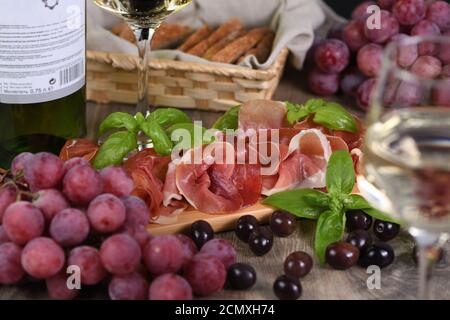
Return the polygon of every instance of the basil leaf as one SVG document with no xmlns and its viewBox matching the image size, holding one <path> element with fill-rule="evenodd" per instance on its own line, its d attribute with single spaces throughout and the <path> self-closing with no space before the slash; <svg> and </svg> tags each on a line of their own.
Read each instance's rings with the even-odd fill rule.
<svg viewBox="0 0 450 320">
<path fill-rule="evenodd" d="M 111 129 L 115 129 L 124 128 L 131 132 L 136 133 L 138 130 L 138 123 L 136 119 L 131 115 L 127 113 L 121 112 L 116 112 L 111 114 L 101 122 L 99 129 L 99 136 L 101 136 Z"/>
<path fill-rule="evenodd" d="M 399 220 L 390 217 L 386 214 L 379 210 L 375 209 L 360 195 L 352 194 L 347 197 L 344 201 L 344 206 L 346 210 L 361 210 L 365 212 L 374 218 L 379 220 L 386 221 L 398 224 L 402 224 Z"/>
<path fill-rule="evenodd" d="M 214 140 L 213 138 L 209 141 L 204 140 L 206 129 L 198 125 L 190 123 L 185 123 L 183 124 L 177 124 L 170 127 L 166 131 L 171 140 L 175 144 L 175 148 L 179 150 L 186 150 L 206 144 L 211 144 Z M 176 132 L 178 130 L 186 130 L 183 132 Z M 173 134 L 175 133 L 175 137 Z"/>
<path fill-rule="evenodd" d="M 308 117 L 308 116 L 310 112 L 303 106 L 296 104 L 291 103 L 286 101 L 286 105 L 287 111 L 286 117 L 289 123 L 292 125 L 303 120 Z"/>
<path fill-rule="evenodd" d="M 178 109 L 172 108 L 161 108 L 157 109 L 150 114 L 149 119 L 154 120 L 163 128 L 166 128 L 176 124 L 183 123 L 191 123 L 192 121 L 186 113 Z"/>
<path fill-rule="evenodd" d="M 329 245 L 333 243 L 341 240 L 344 234 L 346 220 L 346 216 L 344 212 L 324 211 L 319 217 L 317 222 L 314 245 L 316 255 L 321 263 L 325 263 L 325 258 L 326 250 Z"/>
<path fill-rule="evenodd" d="M 238 128 L 238 124 L 239 116 L 240 106 L 235 106 L 230 109 L 221 117 L 216 121 L 212 127 L 214 129 L 221 130 L 219 131 L 224 131 L 228 129 L 232 129 L 235 130 Z"/>
<path fill-rule="evenodd" d="M 327 189 L 330 194 L 350 194 L 352 191 L 355 184 L 356 176 L 355 177 L 354 165 L 350 153 L 346 151 L 336 151 L 331 156 L 328 164 L 326 176 L 326 183 Z"/>
<path fill-rule="evenodd" d="M 140 128 L 141 124 L 145 121 L 145 119 L 144 115 L 140 112 L 138 112 L 134 117 L 137 122 L 137 123 Z"/>
<path fill-rule="evenodd" d="M 151 138 L 153 145 L 154 150 L 160 155 L 165 156 L 170 155 L 172 151 L 173 145 L 171 141 L 166 133 L 159 124 L 158 122 L 152 119 L 147 119 L 141 126 L 142 131 L 149 137 Z"/>
<path fill-rule="evenodd" d="M 301 218 L 313 219 L 317 219 L 322 212 L 328 209 L 328 197 L 325 193 L 311 189 L 296 189 L 275 194 L 265 199 L 263 203 L 289 212 Z"/>
<path fill-rule="evenodd" d="M 93 164 L 96 169 L 101 169 L 113 165 L 120 165 L 125 157 L 132 151 L 137 148 L 137 143 L 136 136 L 133 132 L 122 131 L 111 134 L 105 142 L 101 145 L 97 154 L 93 162 Z"/>
<path fill-rule="evenodd" d="M 343 107 L 337 103 L 330 102 L 319 108 L 315 110 L 315 115 L 313 121 L 318 124 L 322 125 L 330 129 L 350 132 L 353 133 L 357 132 L 357 124 L 355 118 Z"/>
<path fill-rule="evenodd" d="M 325 100 L 321 99 L 309 99 L 305 104 L 305 108 L 307 109 L 309 113 L 314 113 L 321 108 L 327 105 L 327 103 Z"/>
</svg>

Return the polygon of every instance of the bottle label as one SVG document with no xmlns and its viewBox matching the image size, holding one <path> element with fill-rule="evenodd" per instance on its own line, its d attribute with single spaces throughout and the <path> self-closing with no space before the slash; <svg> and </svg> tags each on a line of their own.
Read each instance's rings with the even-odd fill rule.
<svg viewBox="0 0 450 320">
<path fill-rule="evenodd" d="M 65 97 L 77 91 L 85 85 L 85 21 L 86 9 L 84 0 L 1 0 L 0 21 L 0 103 L 21 104 L 37 103 L 55 100 Z"/>
</svg>

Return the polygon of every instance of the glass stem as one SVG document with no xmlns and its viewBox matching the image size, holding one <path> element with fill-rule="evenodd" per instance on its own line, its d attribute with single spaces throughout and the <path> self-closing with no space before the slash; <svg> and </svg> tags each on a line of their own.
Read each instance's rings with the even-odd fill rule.
<svg viewBox="0 0 450 320">
<path fill-rule="evenodd" d="M 410 228 L 410 232 L 415 239 L 417 245 L 419 274 L 419 287 L 418 298 L 422 300 L 426 300 L 430 299 L 430 285 L 432 272 L 434 265 L 438 259 L 440 249 L 445 241 L 446 236 L 427 232 L 423 230 L 415 228 Z"/>
<path fill-rule="evenodd" d="M 136 112 L 141 112 L 144 116 L 148 114 L 150 107 L 148 99 L 148 93 L 149 83 L 148 79 L 149 63 L 149 57 L 151 49 L 151 41 L 155 32 L 155 28 L 137 28 L 132 26 L 137 42 L 139 55 L 138 76 L 138 100 L 136 110 Z"/>
</svg>

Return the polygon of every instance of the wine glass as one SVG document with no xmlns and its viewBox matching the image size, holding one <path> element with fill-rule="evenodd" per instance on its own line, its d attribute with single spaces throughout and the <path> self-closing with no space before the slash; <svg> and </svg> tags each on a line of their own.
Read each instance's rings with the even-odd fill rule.
<svg viewBox="0 0 450 320">
<path fill-rule="evenodd" d="M 450 37 L 438 36 L 430 37 L 408 37 L 390 44 L 385 51 L 381 69 L 367 117 L 368 127 L 365 139 L 364 154 L 358 178 L 358 184 L 360 191 L 373 206 L 404 222 L 415 239 L 419 253 L 419 298 L 429 298 L 429 284 L 431 267 L 437 259 L 440 247 L 447 241 L 450 230 L 450 60 Z"/>
<path fill-rule="evenodd" d="M 98 6 L 108 11 L 125 19 L 125 20 L 134 32 L 138 45 L 139 56 L 138 77 L 138 100 L 136 112 L 147 113 L 149 109 L 148 96 L 148 71 L 150 47 L 152 38 L 156 30 L 168 15 L 179 10 L 189 4 L 193 0 L 93 0 Z"/>
</svg>

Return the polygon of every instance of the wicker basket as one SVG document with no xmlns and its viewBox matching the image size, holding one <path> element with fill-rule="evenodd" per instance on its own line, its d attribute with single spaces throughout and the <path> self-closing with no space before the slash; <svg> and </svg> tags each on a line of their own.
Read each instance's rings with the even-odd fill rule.
<svg viewBox="0 0 450 320">
<path fill-rule="evenodd" d="M 236 66 L 229 66 L 219 67 L 215 65 L 169 60 L 150 60 L 149 101 L 152 105 L 196 109 L 224 111 L 245 101 L 256 99 L 271 99 L 279 83 L 288 55 L 288 50 L 284 49 L 270 68 L 266 70 L 255 70 L 248 68 Z M 137 100 L 137 57 L 131 55 L 101 52 L 88 51 L 87 77 L 88 81 L 87 92 L 88 99 L 101 103 L 117 102 L 135 104 Z"/>
</svg>

